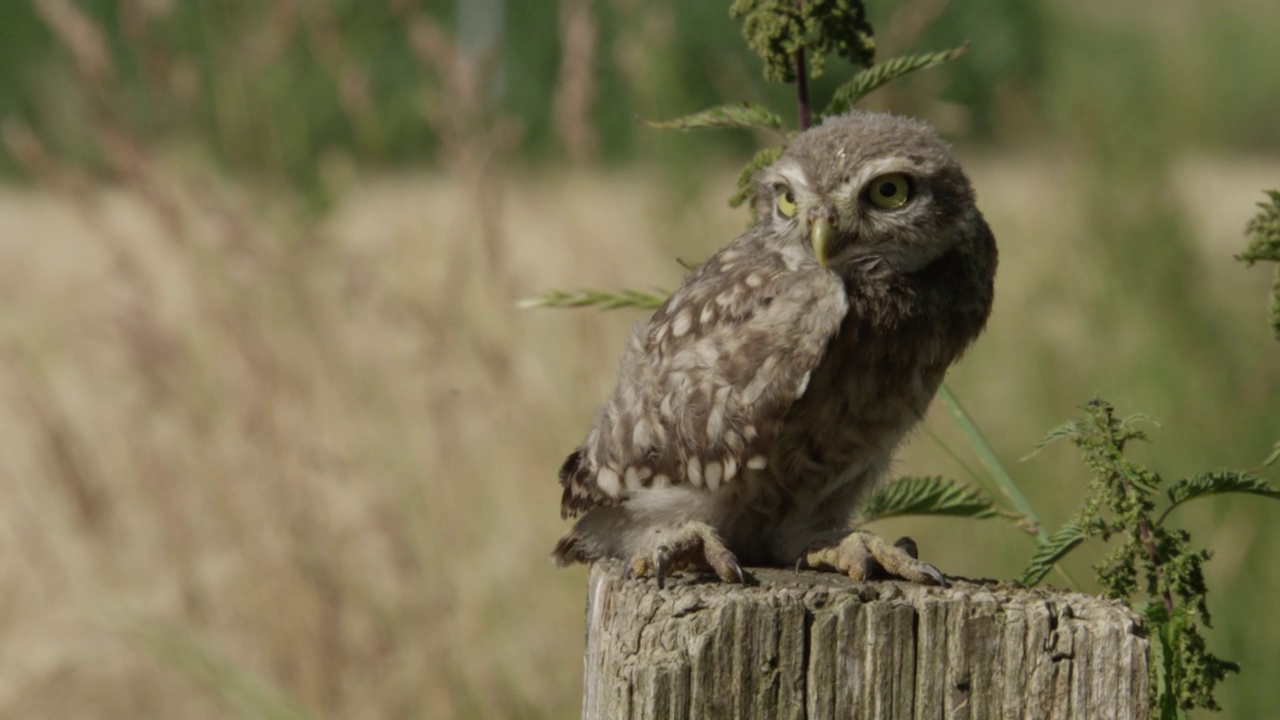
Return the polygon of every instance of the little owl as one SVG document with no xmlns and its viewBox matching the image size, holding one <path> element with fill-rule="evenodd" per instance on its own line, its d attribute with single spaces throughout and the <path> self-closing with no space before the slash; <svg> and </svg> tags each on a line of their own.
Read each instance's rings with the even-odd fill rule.
<svg viewBox="0 0 1280 720">
<path fill-rule="evenodd" d="M 848 529 L 855 506 L 885 474 L 896 446 L 924 414 L 946 371 L 983 329 L 991 308 L 998 249 L 966 176 L 944 142 L 924 122 L 878 113 L 852 112 L 797 135 L 779 161 L 757 174 L 757 224 L 699 266 L 648 322 L 635 326 L 621 359 L 618 383 L 583 442 L 560 468 L 563 517 L 583 516 L 557 543 L 552 556 L 559 566 L 614 556 L 627 562 L 628 574 L 654 573 L 661 587 L 665 574 L 687 567 L 710 569 L 725 582 L 742 582 L 741 564 L 808 567 L 844 573 L 858 580 L 883 574 L 916 582 L 946 584 L 941 572 L 916 558 L 911 542 L 890 544 L 869 532 Z"/>
</svg>

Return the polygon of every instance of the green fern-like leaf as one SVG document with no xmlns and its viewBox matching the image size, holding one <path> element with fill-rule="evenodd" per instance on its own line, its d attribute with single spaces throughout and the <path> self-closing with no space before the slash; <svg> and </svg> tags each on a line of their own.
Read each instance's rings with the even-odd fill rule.
<svg viewBox="0 0 1280 720">
<path fill-rule="evenodd" d="M 1067 523 L 1038 547 L 1029 564 L 1018 580 L 1029 587 L 1038 584 L 1060 559 L 1066 555 L 1086 538 L 1087 532 L 1085 526 L 1073 521 Z"/>
<path fill-rule="evenodd" d="M 1245 233 L 1252 238 L 1248 248 L 1236 258 L 1252 266 L 1255 262 L 1267 261 L 1280 263 L 1280 191 L 1273 190 L 1266 193 L 1270 202 L 1259 202 L 1261 212 L 1248 222 Z M 1280 267 L 1277 267 L 1273 287 L 1273 295 L 1270 308 L 1270 319 L 1273 335 L 1280 340 Z"/>
<path fill-rule="evenodd" d="M 757 172 L 777 161 L 785 151 L 786 144 L 759 150 L 739 174 L 737 181 L 738 190 L 730 199 L 729 203 L 730 207 L 737 207 L 747 202 L 752 207 L 754 220 L 754 202 L 757 192 L 754 179 Z"/>
<path fill-rule="evenodd" d="M 1032 451 L 1020 458 L 1023 462 L 1033 457 L 1050 444 L 1065 438 L 1077 437 L 1088 431 L 1087 423 L 1079 419 L 1072 419 L 1053 428 L 1039 441 L 1034 445 Z"/>
<path fill-rule="evenodd" d="M 756 128 L 778 131 L 782 126 L 783 121 L 780 116 L 764 107 L 753 103 L 743 102 L 717 106 L 695 113 L 666 121 L 641 120 L 646 126 L 657 129 L 672 129 L 685 131 L 700 129 L 729 128 Z"/>
<path fill-rule="evenodd" d="M 859 72 L 836 90 L 830 103 L 824 111 L 824 115 L 837 115 L 848 111 L 863 97 L 890 81 L 920 70 L 938 65 L 956 58 L 964 54 L 968 48 L 967 43 L 959 47 L 939 52 L 897 57 Z"/>
<path fill-rule="evenodd" d="M 535 297 L 520 300 L 516 305 L 522 309 L 537 308 L 573 308 L 593 306 L 608 310 L 624 308 L 656 309 L 662 305 L 669 293 L 659 290 L 657 294 L 631 289 L 624 289 L 616 291 L 607 291 L 586 289 L 571 292 L 561 291 L 549 291 Z"/>
<path fill-rule="evenodd" d="M 1019 459 L 1025 461 L 1035 456 L 1047 446 L 1059 440 L 1069 438 L 1083 438 L 1093 432 L 1093 427 L 1087 421 L 1076 418 L 1063 423 L 1053 428 L 1033 447 L 1032 451 Z M 1154 425 L 1160 427 L 1158 421 L 1143 413 L 1135 413 L 1117 421 L 1117 428 L 1124 436 L 1124 440 L 1148 440 L 1146 433 L 1137 429 L 1137 425 L 1142 423 Z"/>
<path fill-rule="evenodd" d="M 977 518 L 988 518 L 997 515 L 992 500 L 978 489 L 960 482 L 936 477 L 902 478 L 881 486 L 870 496 L 860 512 L 861 521 L 867 521 L 902 515 L 942 515 Z"/>
<path fill-rule="evenodd" d="M 1180 480 L 1169 487 L 1167 491 L 1171 504 L 1160 517 L 1160 522 L 1176 507 L 1190 500 L 1210 495 L 1228 493 L 1242 493 L 1258 495 L 1280 500 L 1280 491 L 1261 479 L 1248 474 L 1230 470 L 1216 470 Z"/>
</svg>

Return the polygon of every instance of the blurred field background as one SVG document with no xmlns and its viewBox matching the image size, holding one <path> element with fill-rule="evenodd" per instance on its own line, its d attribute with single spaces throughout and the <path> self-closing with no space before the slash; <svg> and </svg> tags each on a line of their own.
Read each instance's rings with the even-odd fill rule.
<svg viewBox="0 0 1280 720">
<path fill-rule="evenodd" d="M 9 0 L 0 12 L 0 503 L 0 718 L 564 718 L 578 715 L 584 570 L 552 571 L 546 555 L 561 530 L 555 472 L 611 386 L 618 351 L 638 312 L 516 310 L 516 300 L 550 288 L 674 287 L 686 260 L 703 258 L 745 226 L 746 213 L 725 207 L 737 169 L 760 140 L 746 133 L 683 135 L 645 130 L 633 118 L 675 116 L 715 103 L 752 98 L 787 110 L 790 87 L 765 87 L 722 2 L 614 0 L 506 3 L 496 0 Z M 1041 436 L 1095 394 L 1163 421 L 1143 455 L 1170 480 L 1215 466 L 1254 467 L 1280 436 L 1280 351 L 1263 321 L 1271 272 L 1233 261 L 1262 189 L 1280 185 L 1280 16 L 1271 0 L 1102 2 L 873 0 L 881 57 L 972 42 L 966 57 L 873 94 L 867 105 L 927 117 L 955 142 L 1002 248 L 995 312 L 987 333 L 949 379 L 1051 527 L 1067 519 L 1081 498 L 1084 470 L 1066 445 L 1017 463 Z M 1245 497 L 1201 502 L 1178 512 L 1197 540 L 1210 548 L 1211 649 L 1245 667 L 1221 686 L 1222 718 L 1278 718 L 1280 506 Z M 995 521 L 908 519 L 875 527 L 888 535 L 910 532 L 933 561 L 953 574 L 1013 578 L 1031 555 L 1032 539 Z M 931 438 L 919 432 L 902 455 L 902 473 L 964 474 Z M 975 466 L 960 434 L 935 406 L 930 429 Z M 820 98 L 848 69 L 834 62 L 816 90 Z M 1095 551 L 1068 563 L 1084 579 Z"/>
</svg>

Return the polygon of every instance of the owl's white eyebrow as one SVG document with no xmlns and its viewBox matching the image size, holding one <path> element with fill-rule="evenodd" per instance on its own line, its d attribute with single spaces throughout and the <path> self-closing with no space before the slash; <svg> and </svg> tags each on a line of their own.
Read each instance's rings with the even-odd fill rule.
<svg viewBox="0 0 1280 720">
<path fill-rule="evenodd" d="M 922 167 L 904 157 L 888 157 L 866 163 L 848 180 L 832 190 L 831 196 L 841 201 L 847 201 L 857 196 L 870 180 L 885 174 L 897 172 L 909 174 L 927 174 L 932 168 L 927 166 Z"/>
<path fill-rule="evenodd" d="M 775 166 L 775 171 L 788 186 L 793 190 L 799 192 L 808 192 L 808 184 L 803 171 L 799 166 L 793 163 L 789 163 L 782 166 Z"/>
</svg>

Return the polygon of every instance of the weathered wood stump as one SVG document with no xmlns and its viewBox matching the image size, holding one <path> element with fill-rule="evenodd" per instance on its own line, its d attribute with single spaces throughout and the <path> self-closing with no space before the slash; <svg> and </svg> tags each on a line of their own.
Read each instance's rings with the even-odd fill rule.
<svg viewBox="0 0 1280 720">
<path fill-rule="evenodd" d="M 590 571 L 583 718 L 590 720 L 677 718 L 788 718 L 987 719 L 1002 718 L 1147 718 L 1148 709 L 1148 644 L 1137 616 L 1120 603 L 1079 594 L 959 581 L 950 590 L 895 582 L 859 583 L 837 575 L 751 568 L 757 585 L 733 586 L 686 576 L 670 580 L 663 591 L 651 580 L 623 580 L 621 563 L 600 562 Z"/>
</svg>

